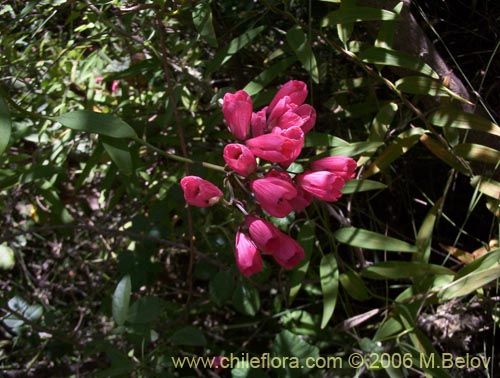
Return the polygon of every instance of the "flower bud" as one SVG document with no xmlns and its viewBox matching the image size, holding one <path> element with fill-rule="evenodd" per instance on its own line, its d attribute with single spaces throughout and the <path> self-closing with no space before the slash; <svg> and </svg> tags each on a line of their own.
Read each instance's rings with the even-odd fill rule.
<svg viewBox="0 0 500 378">
<path fill-rule="evenodd" d="M 273 110 L 276 105 L 282 98 L 286 96 L 290 97 L 290 103 L 300 106 L 304 102 L 306 98 L 308 93 L 307 86 L 304 82 L 296 80 L 291 80 L 284 84 L 276 94 L 269 105 L 268 114 L 270 114 Z"/>
<path fill-rule="evenodd" d="M 222 109 L 224 114 L 224 116 L 230 131 L 237 139 L 244 140 L 247 138 L 250 130 L 250 123 L 252 115 L 252 102 L 250 96 L 245 91 L 241 90 L 233 94 L 227 92 L 224 96 Z"/>
<path fill-rule="evenodd" d="M 306 172 L 301 174 L 296 177 L 296 181 L 299 187 L 320 199 L 328 202 L 335 201 L 342 196 L 341 190 L 344 186 L 345 182 L 343 178 L 333 173 L 325 171 L 318 171 L 314 172 Z"/>
<path fill-rule="evenodd" d="M 342 156 L 332 156 L 324 158 L 312 162 L 310 166 L 313 171 L 327 171 L 341 177 L 346 181 L 353 179 L 355 175 L 355 171 L 357 167 L 356 161 L 351 158 Z"/>
<path fill-rule="evenodd" d="M 243 233 L 238 231 L 236 235 L 236 244 L 235 251 L 236 263 L 239 269 L 244 276 L 248 277 L 256 273 L 259 273 L 262 269 L 262 260 L 261 256 L 258 251 L 256 246 L 252 240 L 249 236 Z"/>
<path fill-rule="evenodd" d="M 199 207 L 207 207 L 212 206 L 219 202 L 223 195 L 222 191 L 210 182 L 199 177 L 195 176 L 187 176 L 182 178 L 180 183 L 183 190 L 185 199 L 188 204 Z"/>
<path fill-rule="evenodd" d="M 245 145 L 239 144 L 229 144 L 225 146 L 223 153 L 223 157 L 227 165 L 233 170 L 237 173 L 245 177 L 256 171 L 257 165 L 256 160 L 254 155 Z"/>
<path fill-rule="evenodd" d="M 296 197 L 297 192 L 294 186 L 289 182 L 277 177 L 267 177 L 255 180 L 249 185 L 254 193 L 257 200 L 265 211 L 272 216 L 281 218 L 287 216 L 293 209 L 293 204 L 289 201 Z"/>
</svg>

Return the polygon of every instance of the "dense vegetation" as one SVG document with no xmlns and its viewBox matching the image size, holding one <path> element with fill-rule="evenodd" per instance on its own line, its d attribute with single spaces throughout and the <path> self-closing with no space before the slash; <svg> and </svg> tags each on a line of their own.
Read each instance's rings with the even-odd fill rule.
<svg viewBox="0 0 500 378">
<path fill-rule="evenodd" d="M 500 133 L 497 88 L 498 12 L 492 1 L 477 3 L 414 1 L 410 9 L 396 2 L 386 9 L 377 8 L 377 1 L 336 0 L 188 1 L 145 1 L 2 1 L 0 11 L 0 371 L 4 377 L 150 377 L 221 376 L 244 377 L 418 377 L 493 377 L 500 372 L 498 350 L 494 346 L 499 319 L 500 250 L 498 245 L 500 206 Z M 225 123 L 221 105 L 224 94 L 244 90 L 251 96 L 255 112 L 270 102 L 279 88 L 291 79 L 308 84 L 307 102 L 316 109 L 316 125 L 306 136 L 301 155 L 288 169 L 291 174 L 303 172 L 312 160 L 329 156 L 346 156 L 357 160 L 356 177 L 343 188 L 343 195 L 337 202 L 314 201 L 305 211 L 267 219 L 301 245 L 306 254 L 299 266 L 288 271 L 264 255 L 262 272 L 245 278 L 235 263 L 235 236 L 245 216 L 227 201 L 208 208 L 187 207 L 179 181 L 186 175 L 199 176 L 216 184 L 229 197 L 223 155 L 224 146 L 234 140 Z M 175 367 L 172 357 L 199 356 L 211 358 L 232 355 L 297 357 L 301 367 L 235 366 L 227 369 Z M 411 44 L 402 52 L 397 31 L 410 13 L 438 50 L 420 51 Z M 335 368 L 308 368 L 303 361 L 318 356 L 340 358 Z M 440 358 L 467 356 L 486 362 L 476 366 L 446 365 Z M 427 59 L 429 54 L 442 54 L 451 76 L 444 75 Z M 457 41 L 477 37 L 477 52 L 463 51 L 464 43 L 449 42 L 454 36 Z M 464 22 L 459 28 L 452 22 L 432 22 L 446 12 Z M 367 363 L 352 367 L 351 354 L 360 353 Z"/>
</svg>

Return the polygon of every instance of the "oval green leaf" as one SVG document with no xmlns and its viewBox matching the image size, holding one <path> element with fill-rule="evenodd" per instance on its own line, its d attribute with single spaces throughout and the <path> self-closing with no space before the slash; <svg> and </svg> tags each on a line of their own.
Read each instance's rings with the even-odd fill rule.
<svg viewBox="0 0 500 378">
<path fill-rule="evenodd" d="M 391 251 L 398 252 L 408 252 L 413 253 L 417 251 L 417 247 L 403 241 L 367 230 L 353 227 L 345 227 L 337 230 L 333 235 L 337 240 L 343 243 L 354 247 L 358 247 L 366 249 Z"/>
<path fill-rule="evenodd" d="M 122 173 L 128 176 L 133 173 L 133 168 L 132 157 L 128 145 L 128 141 L 124 139 L 118 139 L 104 136 L 100 136 L 100 140 L 101 140 L 106 151 L 111 159 Z"/>
<path fill-rule="evenodd" d="M 0 95 L 0 157 L 3 153 L 8 145 L 11 133 L 11 121 L 8 107 L 3 98 Z"/>
<path fill-rule="evenodd" d="M 260 296 L 258 290 L 254 287 L 250 285 L 247 281 L 244 281 L 239 283 L 233 293 L 232 300 L 233 306 L 240 312 L 246 315 L 255 316 L 260 308 Z"/>
<path fill-rule="evenodd" d="M 120 326 L 124 324 L 127 318 L 129 309 L 131 289 L 131 279 L 128 274 L 121 279 L 116 288 L 113 295 L 112 300 L 112 312 L 113 318 L 116 324 Z"/>
</svg>

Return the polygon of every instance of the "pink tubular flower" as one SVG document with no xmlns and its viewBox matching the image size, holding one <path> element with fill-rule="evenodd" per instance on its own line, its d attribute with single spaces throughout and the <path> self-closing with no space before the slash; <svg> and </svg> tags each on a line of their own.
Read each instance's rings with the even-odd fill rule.
<svg viewBox="0 0 500 378">
<path fill-rule="evenodd" d="M 229 144 L 225 146 L 223 153 L 223 157 L 228 166 L 237 173 L 245 177 L 252 173 L 256 170 L 257 166 L 256 160 L 253 154 L 245 145 L 239 144 Z"/>
<path fill-rule="evenodd" d="M 279 131 L 258 136 L 247 140 L 246 143 L 247 147 L 252 151 L 254 155 L 269 161 L 279 163 L 287 163 L 289 164 L 297 158 L 302 149 L 304 141 L 304 133 L 300 127 L 292 127 L 285 130 L 276 129 Z"/>
<path fill-rule="evenodd" d="M 342 195 L 341 190 L 344 186 L 345 182 L 343 178 L 333 173 L 325 171 L 318 171 L 314 172 L 306 172 L 301 174 L 296 177 L 297 184 L 304 190 L 310 193 L 314 196 L 322 200 L 330 202 L 335 201 Z"/>
<path fill-rule="evenodd" d="M 290 102 L 298 106 L 302 104 L 305 100 L 308 93 L 307 86 L 304 82 L 296 80 L 291 80 L 284 84 L 276 94 L 269 105 L 268 114 L 272 112 L 274 108 L 281 99 L 286 96 L 290 97 Z"/>
<path fill-rule="evenodd" d="M 246 219 L 246 224 L 248 227 L 249 233 L 256 246 L 264 253 L 272 255 L 277 262 L 286 269 L 293 269 L 304 257 L 304 251 L 300 245 L 295 240 L 279 231 L 275 226 L 268 222 L 249 214 Z"/>
<path fill-rule="evenodd" d="M 301 188 L 302 187 L 296 186 L 297 191 L 297 195 L 291 202 L 295 211 L 298 213 L 302 212 L 303 210 L 311 204 L 312 200 L 312 195 Z"/>
<path fill-rule="evenodd" d="M 249 95 L 245 91 L 241 90 L 233 94 L 227 92 L 224 96 L 222 109 L 228 126 L 231 132 L 237 139 L 244 140 L 248 137 L 252 115 L 252 102 Z"/>
<path fill-rule="evenodd" d="M 182 178 L 180 183 L 184 193 L 184 197 L 187 203 L 199 207 L 207 207 L 215 205 L 221 199 L 223 195 L 222 191 L 213 184 L 208 181 L 196 176 L 187 176 Z"/>
<path fill-rule="evenodd" d="M 236 263 L 239 269 L 244 276 L 248 277 L 256 273 L 259 273 L 262 269 L 262 260 L 261 256 L 257 250 L 257 247 L 249 236 L 243 233 L 238 231 L 236 235 L 236 246 L 235 251 L 236 259 Z"/>
<path fill-rule="evenodd" d="M 341 177 L 346 181 L 353 179 L 355 175 L 355 171 L 357 167 L 356 161 L 351 158 L 342 156 L 332 156 L 324 158 L 312 162 L 310 166 L 313 171 L 327 171 Z"/>
<path fill-rule="evenodd" d="M 273 169 L 266 173 L 264 177 L 268 178 L 269 177 L 273 177 L 278 178 L 287 182 L 292 183 L 292 180 L 290 176 L 287 172 L 274 169 Z"/>
<path fill-rule="evenodd" d="M 257 112 L 252 113 L 251 121 L 251 125 L 252 135 L 254 137 L 262 135 L 265 133 L 267 124 L 266 117 L 266 112 L 268 107 L 267 106 Z"/>
<path fill-rule="evenodd" d="M 265 177 L 265 178 L 254 180 L 250 185 L 250 186 L 262 208 L 272 216 L 281 218 L 287 216 L 293 209 L 293 204 L 289 201 L 296 197 L 297 191 L 291 183 L 278 177 Z"/>
</svg>

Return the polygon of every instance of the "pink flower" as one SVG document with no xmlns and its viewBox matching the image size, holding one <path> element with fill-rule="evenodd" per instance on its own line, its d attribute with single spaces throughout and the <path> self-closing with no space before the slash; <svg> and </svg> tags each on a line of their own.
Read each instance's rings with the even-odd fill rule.
<svg viewBox="0 0 500 378">
<path fill-rule="evenodd" d="M 222 191 L 213 184 L 208 181 L 196 176 L 187 176 L 182 178 L 180 183 L 184 193 L 184 197 L 187 203 L 199 207 L 207 207 L 215 205 L 221 199 L 223 195 Z"/>
<path fill-rule="evenodd" d="M 301 174 L 296 177 L 297 184 L 304 190 L 310 193 L 314 196 L 325 201 L 335 201 L 342 195 L 341 190 L 344 186 L 345 182 L 343 178 L 333 173 L 325 171 L 317 171 L 315 172 L 306 172 Z"/>
<path fill-rule="evenodd" d="M 111 87 L 111 92 L 114 93 L 116 92 L 119 87 L 120 80 L 113 80 Z"/>
<path fill-rule="evenodd" d="M 238 231 L 236 235 L 236 254 L 236 263 L 239 269 L 244 276 L 248 277 L 262 270 L 262 260 L 261 256 L 257 250 L 257 247 L 249 236 L 243 233 Z"/>
<path fill-rule="evenodd" d="M 287 182 L 292 183 L 292 180 L 290 176 L 287 172 L 278 170 L 277 169 L 273 169 L 266 173 L 264 177 L 273 177 L 278 178 Z"/>
<path fill-rule="evenodd" d="M 304 102 L 306 98 L 308 93 L 307 86 L 304 82 L 296 80 L 291 80 L 284 84 L 276 94 L 269 105 L 268 114 L 272 112 L 274 108 L 281 99 L 286 96 L 290 97 L 290 103 L 300 106 Z"/>
<path fill-rule="evenodd" d="M 304 104 L 295 109 L 295 113 L 301 117 L 303 122 L 301 126 L 300 126 L 302 129 L 304 133 L 306 133 L 311 130 L 314 126 L 316 121 L 316 113 L 315 109 L 311 106 L 307 104 Z"/>
<path fill-rule="evenodd" d="M 311 204 L 312 200 L 312 195 L 304 190 L 299 186 L 296 187 L 297 191 L 297 195 L 291 202 L 295 211 L 298 213 L 302 212 L 303 210 Z"/>
<path fill-rule="evenodd" d="M 288 164 L 288 165 L 296 159 L 300 153 L 304 142 L 304 133 L 300 127 L 292 127 L 285 130 L 274 129 L 278 131 L 258 136 L 247 140 L 246 143 L 247 147 L 252 151 L 254 155 L 269 161 L 279 163 Z"/>
<path fill-rule="evenodd" d="M 243 176 L 247 176 L 255 171 L 257 167 L 256 159 L 252 152 L 244 145 L 240 144 L 229 144 L 225 146 L 223 153 L 223 157 L 228 166 L 237 173 Z"/>
<path fill-rule="evenodd" d="M 251 237 L 257 247 L 264 253 L 272 255 L 277 262 L 286 269 L 293 269 L 304 257 L 304 251 L 300 245 L 295 240 L 279 231 L 276 227 L 269 222 L 263 220 L 252 215 L 246 217 L 246 223 Z"/>
<path fill-rule="evenodd" d="M 298 105 L 294 104 L 289 96 L 285 96 L 279 100 L 271 111 L 270 111 L 267 123 L 268 123 L 268 129 L 273 129 L 277 124 L 282 116 L 287 113 L 294 110 Z M 289 128 L 287 127 L 280 127 L 283 128 Z"/>
<path fill-rule="evenodd" d="M 357 167 L 356 161 L 351 158 L 340 156 L 331 156 L 329 157 L 323 158 L 312 162 L 310 166 L 313 171 L 327 171 L 341 177 L 346 181 L 353 179 L 355 175 L 355 171 Z"/>
<path fill-rule="evenodd" d="M 296 197 L 297 193 L 296 189 L 290 182 L 277 177 L 265 177 L 265 178 L 254 180 L 250 185 L 250 186 L 262 208 L 272 216 L 281 218 L 287 216 L 293 209 L 293 204 L 289 201 Z"/>
<path fill-rule="evenodd" d="M 245 91 L 241 90 L 233 94 L 227 92 L 224 96 L 222 109 L 228 126 L 231 132 L 237 139 L 244 140 L 247 138 L 249 133 L 252 114 L 252 102 L 249 95 Z"/>
<path fill-rule="evenodd" d="M 267 106 L 257 112 L 252 113 L 251 121 L 251 125 L 252 135 L 254 137 L 262 135 L 265 133 L 267 124 L 266 117 L 266 112 L 268 107 Z"/>
</svg>

